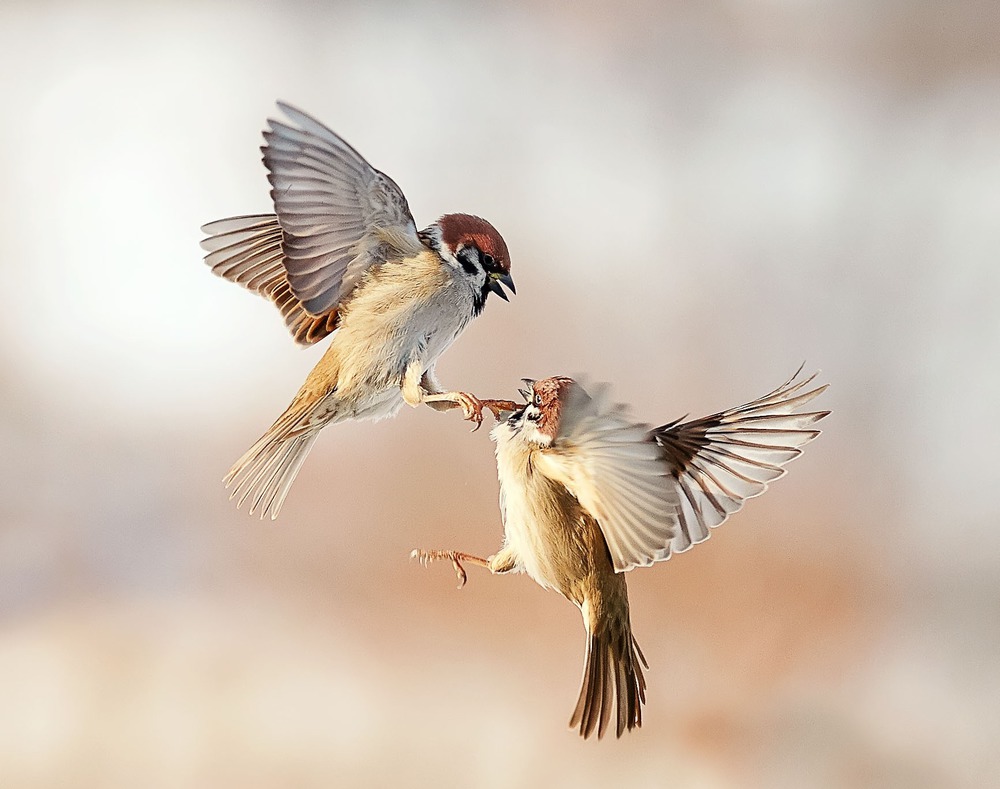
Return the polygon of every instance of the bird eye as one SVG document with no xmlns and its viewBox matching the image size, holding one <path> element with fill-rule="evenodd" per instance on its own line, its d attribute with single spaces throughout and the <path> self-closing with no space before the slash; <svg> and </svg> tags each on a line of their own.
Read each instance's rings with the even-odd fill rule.
<svg viewBox="0 0 1000 789">
<path fill-rule="evenodd" d="M 494 267 L 495 261 L 493 257 L 486 253 L 483 257 L 483 264 L 486 269 L 490 269 Z"/>
<path fill-rule="evenodd" d="M 541 399 L 540 394 L 536 393 L 533 399 L 533 403 L 536 407 L 540 407 L 542 402 Z"/>
</svg>

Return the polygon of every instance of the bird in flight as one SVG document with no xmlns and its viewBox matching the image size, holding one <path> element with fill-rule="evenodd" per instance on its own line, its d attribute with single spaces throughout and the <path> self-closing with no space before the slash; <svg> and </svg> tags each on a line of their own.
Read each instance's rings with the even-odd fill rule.
<svg viewBox="0 0 1000 789">
<path fill-rule="evenodd" d="M 296 342 L 308 346 L 332 334 L 331 343 L 285 411 L 232 467 L 224 480 L 240 506 L 249 500 L 251 513 L 276 517 L 304 460 L 323 426 L 350 419 L 375 420 L 395 415 L 404 402 L 414 407 L 425 403 L 438 410 L 460 407 L 478 429 L 486 407 L 499 417 L 495 404 L 463 391 L 443 391 L 435 375 L 436 361 L 483 309 L 490 292 L 508 300 L 504 286 L 514 293 L 507 244 L 487 220 L 464 213 L 446 214 L 419 232 L 402 191 L 390 177 L 375 169 L 341 137 L 307 114 L 279 101 L 287 121 L 269 119 L 262 148 L 275 213 L 221 219 L 203 226 L 205 259 L 213 272 L 274 302 Z"/>
<path fill-rule="evenodd" d="M 467 577 L 462 562 L 482 565 L 495 574 L 525 572 L 544 588 L 554 589 L 580 608 L 587 635 L 585 664 L 580 694 L 569 724 L 584 737 L 604 735 L 615 711 L 615 736 L 640 726 L 646 686 L 643 669 L 649 667 L 631 631 L 625 572 L 668 559 L 704 540 L 748 499 L 760 495 L 820 432 L 813 425 L 830 412 L 799 410 L 828 387 L 808 388 L 815 377 L 799 378 L 800 371 L 773 392 L 744 405 L 692 421 L 677 420 L 656 428 L 632 421 L 625 406 L 614 402 L 606 385 L 587 390 L 571 378 L 557 377 L 525 382 L 523 406 L 506 400 L 503 410 L 512 412 L 491 431 L 496 447 L 504 541 L 500 551 L 486 559 L 460 551 L 416 550 L 412 555 L 426 564 L 437 559 L 451 560 L 463 586 Z"/>
</svg>

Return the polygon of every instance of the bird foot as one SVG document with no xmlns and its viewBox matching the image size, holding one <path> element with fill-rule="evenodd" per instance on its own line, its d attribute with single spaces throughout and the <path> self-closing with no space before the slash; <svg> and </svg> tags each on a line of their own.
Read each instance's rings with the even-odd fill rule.
<svg viewBox="0 0 1000 789">
<path fill-rule="evenodd" d="M 504 400 L 481 400 L 471 393 L 459 391 L 424 395 L 423 402 L 438 410 L 446 410 L 451 408 L 462 407 L 464 419 L 475 423 L 472 432 L 478 430 L 482 425 L 484 408 L 489 410 L 498 422 L 503 412 L 517 410 L 520 406 L 512 401 Z"/>
<path fill-rule="evenodd" d="M 459 407 L 463 409 L 464 419 L 475 422 L 473 432 L 479 428 L 483 420 L 482 414 L 484 403 L 473 394 L 457 391 L 455 392 L 448 392 L 428 394 L 423 397 L 423 402 L 438 410 L 446 410 L 452 408 Z"/>
<path fill-rule="evenodd" d="M 498 423 L 504 411 L 511 412 L 515 411 L 522 407 L 513 401 L 488 399 L 480 401 L 483 407 L 488 408 L 491 412 Z"/>
<path fill-rule="evenodd" d="M 409 558 L 418 560 L 426 568 L 432 561 L 446 559 L 451 561 L 459 580 L 458 589 L 463 588 L 467 581 L 467 574 L 460 561 L 471 562 L 489 568 L 488 560 L 463 552 L 447 550 L 436 550 L 414 549 Z"/>
<path fill-rule="evenodd" d="M 475 422 L 471 432 L 475 432 L 481 427 L 483 420 L 483 413 L 484 403 L 473 394 L 459 391 L 453 393 L 456 397 L 456 402 L 463 410 L 463 418 L 467 421 Z"/>
</svg>

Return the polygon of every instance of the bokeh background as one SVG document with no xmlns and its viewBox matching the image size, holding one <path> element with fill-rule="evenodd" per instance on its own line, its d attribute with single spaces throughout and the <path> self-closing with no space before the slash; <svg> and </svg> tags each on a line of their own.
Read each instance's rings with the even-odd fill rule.
<svg viewBox="0 0 1000 789">
<path fill-rule="evenodd" d="M 1000 545 L 995 408 L 1000 400 L 1000 20 L 993 2 L 811 2 L 219 3 L 7 2 L 0 8 L 0 150 L 0 266 L 5 286 L 0 331 L 0 785 L 7 787 L 548 786 L 987 786 L 1000 771 Z M 651 665 L 644 728 L 621 741 L 583 742 L 566 728 L 583 662 L 584 634 L 574 607 L 522 577 L 494 578 L 474 569 L 461 593 L 448 566 L 420 567 L 407 558 L 416 545 L 492 553 L 502 540 L 491 442 L 451 414 L 406 409 L 392 422 L 337 426 L 320 439 L 276 524 L 249 519 L 228 503 L 220 477 L 284 407 L 322 349 L 296 350 L 272 306 L 211 275 L 200 261 L 198 225 L 221 216 L 270 210 L 258 134 L 280 97 L 328 122 L 403 187 L 419 225 L 455 209 L 488 216 L 509 241 L 519 296 L 490 307 L 438 366 L 443 382 L 488 396 L 512 396 L 519 377 L 581 372 L 612 382 L 641 419 L 658 422 L 735 405 L 773 388 L 804 360 L 828 381 L 826 431 L 775 487 L 699 548 L 630 578 L 634 627 Z"/>
</svg>

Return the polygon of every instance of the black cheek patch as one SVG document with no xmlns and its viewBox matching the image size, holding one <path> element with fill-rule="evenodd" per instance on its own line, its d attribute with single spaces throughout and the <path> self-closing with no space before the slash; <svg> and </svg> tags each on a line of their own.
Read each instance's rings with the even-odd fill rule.
<svg viewBox="0 0 1000 789">
<path fill-rule="evenodd" d="M 465 272 L 471 276 L 477 274 L 480 270 L 478 263 L 478 256 L 476 251 L 472 248 L 466 247 L 460 251 L 457 257 Z"/>
</svg>

